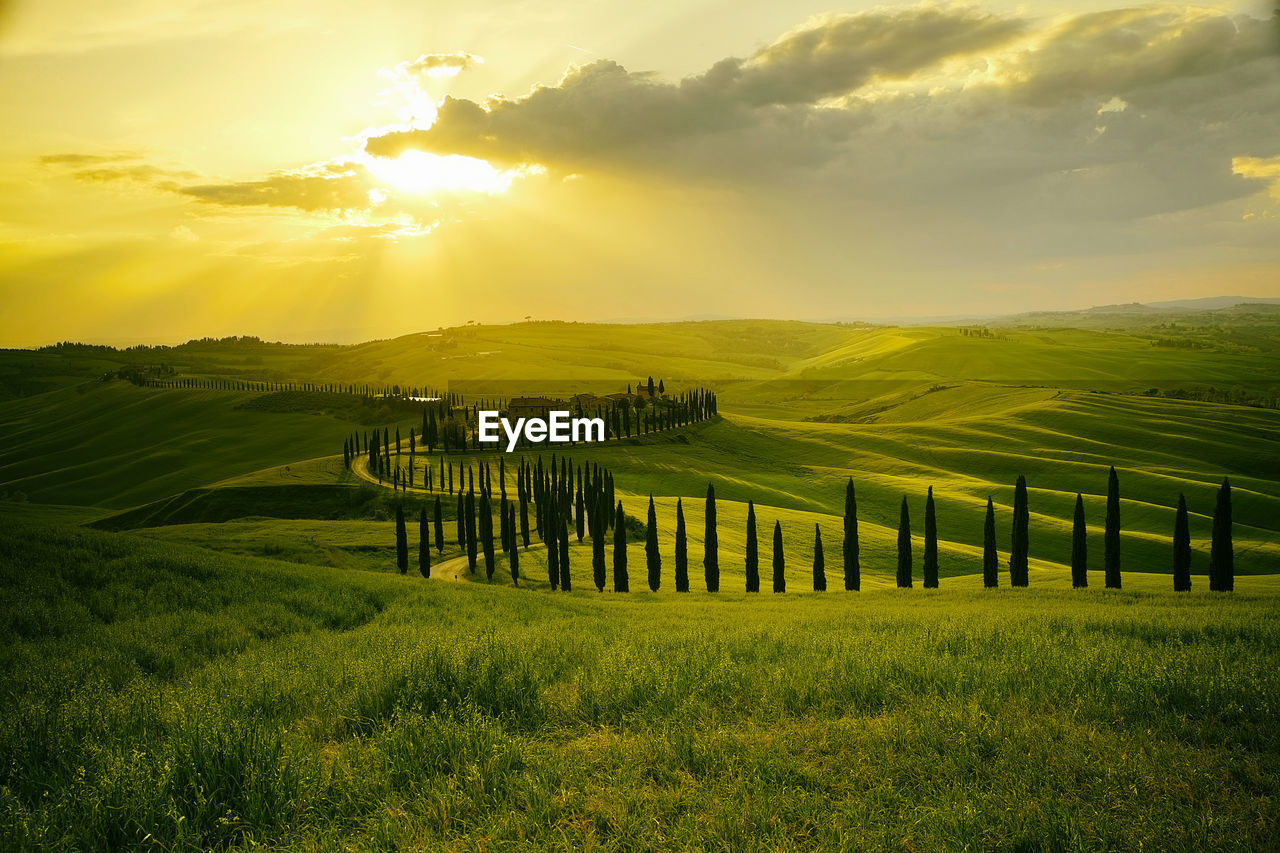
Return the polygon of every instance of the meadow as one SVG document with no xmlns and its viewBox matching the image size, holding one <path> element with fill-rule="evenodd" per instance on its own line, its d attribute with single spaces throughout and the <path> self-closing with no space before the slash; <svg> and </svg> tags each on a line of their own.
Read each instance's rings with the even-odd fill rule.
<svg viewBox="0 0 1280 853">
<path fill-rule="evenodd" d="M 1273 670 L 1280 644 L 1275 594 L 1174 596 L 1171 592 L 948 589 L 929 594 L 888 589 L 779 597 L 559 594 L 286 564 L 109 534 L 5 522 L 5 714 L 0 730 L 6 760 L 0 801 L 5 849 L 659 849 L 1265 849 L 1277 843 L 1280 687 Z M 15 607 L 35 591 L 38 608 Z M 32 563 L 43 569 L 32 591 Z"/>
<path fill-rule="evenodd" d="M 740 321 L 615 327 L 549 323 L 455 329 L 350 347 L 290 347 L 247 340 L 121 352 L 96 347 L 0 354 L 0 686 L 0 848 L 16 850 L 477 850 L 512 849 L 1259 850 L 1280 848 L 1280 411 L 1266 405 L 1280 357 L 1269 313 L 1210 312 L 1179 329 L 1089 317 L 1089 328 L 920 329 Z M 342 466 L 341 443 L 350 432 L 415 424 L 398 411 L 299 395 L 140 387 L 110 375 L 121 367 L 165 363 L 183 376 L 444 387 L 503 397 L 516 388 L 616 387 L 653 374 L 671 387 L 714 386 L 722 416 L 672 432 L 568 450 L 574 462 L 607 465 L 628 514 L 640 520 L 654 495 L 663 586 L 647 591 L 642 540 L 630 540 L 631 594 L 598 593 L 591 584 L 589 539 L 571 544 L 573 593 L 550 591 L 543 545 L 522 552 L 518 589 L 501 555 L 493 580 L 468 572 L 452 537 L 454 500 L 442 500 L 448 542 L 429 579 L 396 572 L 393 515 L 403 505 L 416 555 L 418 506 L 436 496 L 376 486 Z M 1213 496 L 1224 475 L 1233 483 L 1236 593 L 1210 594 L 1205 577 Z M 743 593 L 746 502 L 756 503 L 766 588 L 774 521 L 784 529 L 788 593 Z M 1102 522 L 1108 466 L 1120 471 L 1124 590 L 1102 589 Z M 1017 475 L 1030 481 L 1031 587 L 1008 589 L 1010 510 Z M 845 481 L 857 485 L 863 591 L 842 591 L 839 541 Z M 1191 507 L 1193 591 L 1172 592 L 1170 535 L 1179 492 Z M 918 588 L 924 491 L 937 497 L 941 589 Z M 907 496 L 916 537 L 917 589 L 894 589 L 898 505 Z M 1089 520 L 1090 590 L 1070 589 L 1071 509 L 1081 491 Z M 706 485 L 717 489 L 721 593 L 701 587 Z M 1001 589 L 981 588 L 981 527 L 987 496 L 996 504 Z M 687 518 L 692 593 L 673 591 L 675 502 Z M 814 524 L 822 528 L 830 592 L 809 592 Z M 1250 406 L 1174 398 L 1174 394 L 1235 388 Z M 456 465 L 496 460 L 496 453 L 450 455 Z M 1195 346 L 1155 345 L 1181 333 Z"/>
</svg>

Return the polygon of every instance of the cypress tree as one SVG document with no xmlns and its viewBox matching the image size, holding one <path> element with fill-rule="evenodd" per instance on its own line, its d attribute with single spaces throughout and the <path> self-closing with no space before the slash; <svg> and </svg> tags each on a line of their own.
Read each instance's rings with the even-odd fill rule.
<svg viewBox="0 0 1280 853">
<path fill-rule="evenodd" d="M 842 551 L 844 575 L 844 586 L 847 591 L 860 591 L 860 549 L 858 536 L 856 499 L 853 481 L 850 477 L 846 486 L 844 514 L 844 533 L 842 543 Z"/>
<path fill-rule="evenodd" d="M 465 523 L 466 548 L 469 572 L 474 573 L 477 566 L 477 552 L 478 540 L 476 520 L 476 505 L 474 492 L 469 491 L 466 496 L 464 505 L 466 518 Z"/>
<path fill-rule="evenodd" d="M 1071 560 L 1072 582 L 1073 588 L 1086 588 L 1088 584 L 1087 577 L 1087 532 L 1082 495 L 1078 493 L 1074 511 Z"/>
<path fill-rule="evenodd" d="M 404 512 L 401 506 L 397 505 L 395 521 L 396 525 L 396 544 L 397 566 L 401 574 L 407 573 L 408 565 L 408 546 Z"/>
<path fill-rule="evenodd" d="M 749 501 L 746 532 L 745 563 L 746 591 L 750 593 L 759 591 L 759 580 L 758 547 L 756 524 L 756 519 L 753 501 Z"/>
<path fill-rule="evenodd" d="M 655 506 L 651 493 L 648 509 L 645 550 L 648 575 L 648 584 L 651 591 L 656 592 L 660 586 L 661 561 L 658 546 L 657 524 Z"/>
<path fill-rule="evenodd" d="M 1191 554 L 1189 522 L 1185 496 L 1180 493 L 1173 536 L 1174 560 L 1173 582 L 1175 591 L 1189 591 L 1191 587 L 1191 577 L 1190 572 Z"/>
<path fill-rule="evenodd" d="M 465 553 L 467 539 L 466 535 L 465 506 L 465 496 L 460 491 L 457 495 L 456 508 L 456 531 L 457 535 L 456 540 L 462 553 Z"/>
<path fill-rule="evenodd" d="M 500 544 L 504 555 L 510 555 L 512 540 L 511 533 L 508 522 L 509 514 L 508 509 L 510 504 L 504 494 L 498 505 L 500 524 Z"/>
<path fill-rule="evenodd" d="M 993 500 L 989 497 L 987 504 L 984 526 L 983 575 L 985 588 L 996 588 L 998 584 L 998 556 L 996 544 L 995 519 Z"/>
<path fill-rule="evenodd" d="M 550 519 L 552 515 L 549 511 L 546 515 L 543 540 L 548 550 L 548 570 L 550 587 L 554 591 L 558 589 L 560 580 L 559 563 L 559 547 L 557 531 L 551 526 Z"/>
<path fill-rule="evenodd" d="M 1009 564 L 1011 586 L 1026 587 L 1029 582 L 1029 513 L 1027 489 L 1025 477 L 1019 474 L 1015 488 L 1012 540 Z"/>
<path fill-rule="evenodd" d="M 496 565 L 493 537 L 491 509 L 489 501 L 489 495 L 486 491 L 481 494 L 479 502 L 479 525 L 480 541 L 484 558 L 486 577 L 491 582 Z"/>
<path fill-rule="evenodd" d="M 784 593 L 786 588 L 785 581 L 785 559 L 780 521 L 776 521 L 773 536 L 773 556 L 772 560 L 773 572 L 773 593 Z"/>
<path fill-rule="evenodd" d="M 1214 591 L 1234 591 L 1234 559 L 1232 537 L 1232 517 L 1231 494 L 1229 480 L 1225 478 L 1218 492 L 1213 522 L 1210 562 L 1210 588 Z"/>
<path fill-rule="evenodd" d="M 704 571 L 706 587 L 708 592 L 719 592 L 718 542 L 714 485 L 709 484 L 707 489 L 704 535 Z"/>
<path fill-rule="evenodd" d="M 682 500 L 678 498 L 677 509 L 675 553 L 675 583 L 677 592 L 688 592 L 689 588 L 686 526 L 682 506 Z"/>
<path fill-rule="evenodd" d="M 438 553 L 443 553 L 444 543 L 444 538 L 441 502 L 439 496 L 436 496 L 434 506 L 434 522 L 435 542 Z"/>
<path fill-rule="evenodd" d="M 569 553 L 569 538 L 568 521 L 562 516 L 553 524 L 558 533 L 560 554 L 559 559 L 560 584 L 563 591 L 569 592 L 572 588 Z"/>
<path fill-rule="evenodd" d="M 519 582 L 519 549 L 515 537 L 515 506 L 511 505 L 509 509 L 509 527 L 511 539 L 511 548 L 509 556 L 509 564 L 513 585 L 518 586 Z"/>
<path fill-rule="evenodd" d="M 431 574 L 430 537 L 431 532 L 425 504 L 420 509 L 419 528 L 420 539 L 419 544 L 419 555 L 418 559 L 420 572 L 424 578 L 429 578 Z"/>
<path fill-rule="evenodd" d="M 520 530 L 523 547 L 527 549 L 530 544 L 530 531 L 528 507 L 528 495 L 526 490 L 525 494 L 521 495 L 519 502 L 520 506 Z"/>
<path fill-rule="evenodd" d="M 924 579 L 923 584 L 924 588 L 938 588 L 939 583 L 938 572 L 937 535 L 935 509 L 932 487 L 930 485 L 927 496 L 925 511 L 925 536 L 923 566 Z"/>
<path fill-rule="evenodd" d="M 595 504 L 596 508 L 591 532 L 592 542 L 592 557 L 593 579 L 598 591 L 602 593 L 606 583 L 605 538 L 607 527 L 603 522 L 602 517 L 607 511 L 603 504 L 603 496 L 599 496 Z"/>
<path fill-rule="evenodd" d="M 583 541 L 585 534 L 585 506 L 581 474 L 580 468 L 578 478 L 576 493 L 575 506 L 576 536 L 579 543 Z"/>
<path fill-rule="evenodd" d="M 827 585 L 825 571 L 825 563 L 822 540 L 819 525 L 815 523 L 815 535 L 813 565 L 813 589 L 820 592 L 826 591 Z"/>
<path fill-rule="evenodd" d="M 613 554 L 614 586 L 615 592 L 629 592 L 629 585 L 627 567 L 627 547 L 626 542 L 625 519 L 621 501 L 618 501 L 615 515 L 614 530 L 614 550 Z"/>
<path fill-rule="evenodd" d="M 907 500 L 904 495 L 901 506 L 898 539 L 897 584 L 898 588 L 909 588 L 913 586 L 911 540 L 909 513 Z"/>
<path fill-rule="evenodd" d="M 1113 465 L 1109 471 L 1104 538 L 1104 554 L 1105 584 L 1106 588 L 1121 588 L 1120 544 L 1120 505 L 1118 476 Z"/>
</svg>

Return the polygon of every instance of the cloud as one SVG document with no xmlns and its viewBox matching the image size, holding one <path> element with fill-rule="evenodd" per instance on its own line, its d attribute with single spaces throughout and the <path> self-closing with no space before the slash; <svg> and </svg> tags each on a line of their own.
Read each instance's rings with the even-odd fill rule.
<svg viewBox="0 0 1280 853">
<path fill-rule="evenodd" d="M 46 155 L 37 158 L 38 163 L 47 168 L 62 171 L 77 180 L 94 183 L 128 182 L 151 186 L 164 190 L 177 190 L 180 183 L 197 179 L 199 174 L 188 170 L 164 167 L 138 161 L 144 156 L 139 152 L 126 152 L 107 154 L 66 152 Z"/>
<path fill-rule="evenodd" d="M 462 50 L 449 53 L 439 53 L 423 54 L 414 60 L 398 63 L 390 73 L 408 77 L 422 75 L 439 77 L 446 76 L 455 76 L 462 71 L 477 64 L 482 64 L 484 60 L 480 57 Z"/>
<path fill-rule="evenodd" d="M 41 165 L 53 167 L 67 166 L 72 167 L 80 167 L 110 163 L 116 163 L 137 160 L 141 158 L 142 154 L 138 152 L 122 152 L 111 154 L 94 154 L 75 152 L 65 152 L 46 155 L 39 157 L 38 161 Z"/>
<path fill-rule="evenodd" d="M 875 80 L 905 80 L 948 59 L 964 56 L 1003 45 L 1026 30 L 1028 22 L 965 8 L 922 7 L 894 12 L 883 11 L 823 17 L 783 36 L 744 62 L 734 59 L 725 60 L 708 73 L 709 82 L 731 81 L 727 95 L 755 106 L 779 104 L 811 103 L 827 97 L 849 93 Z"/>
<path fill-rule="evenodd" d="M 1120 92 L 1132 92 L 1173 81 L 1216 75 L 1273 55 L 1272 35 L 1264 21 L 1244 16 L 1231 16 L 1218 11 L 1168 6 L 1110 10 L 1067 17 L 1044 29 L 1029 45 L 997 61 L 993 77 L 1017 101 L 1043 107 L 1082 97 L 1110 96 Z"/>
<path fill-rule="evenodd" d="M 367 153 L 390 158 L 409 150 L 473 156 L 503 164 L 540 163 L 561 173 L 645 174 L 801 195 L 821 214 L 844 218 L 851 205 L 915 210 L 917 221 L 1017 229 L 1075 222 L 1070 232 L 1081 248 L 1134 238 L 1114 223 L 1213 206 L 1254 192 L 1230 172 L 1231 158 L 1242 150 L 1274 145 L 1274 116 L 1280 113 L 1280 60 L 1271 48 L 1271 22 L 1217 11 L 1168 5 L 1036 19 L 948 6 L 890 9 L 821 18 L 784 35 L 746 59 L 724 58 L 702 73 L 671 82 L 605 60 L 571 68 L 559 82 L 514 98 L 495 97 L 483 102 L 445 98 L 431 127 L 370 134 Z"/>
<path fill-rule="evenodd" d="M 255 206 L 288 207 L 310 212 L 360 209 L 370 206 L 369 193 L 373 186 L 366 170 L 361 165 L 347 161 L 337 161 L 274 174 L 259 180 L 184 186 L 179 189 L 181 193 L 204 202 L 233 206 Z"/>
<path fill-rule="evenodd" d="M 482 105 L 469 100 L 445 98 L 430 129 L 394 131 L 369 138 L 365 146 L 368 153 L 391 158 L 411 149 L 440 153 L 459 153 L 505 163 L 559 163 L 751 125 L 768 108 L 813 104 L 827 97 L 848 93 L 875 79 L 905 79 L 944 60 L 998 45 L 1025 29 L 1024 23 L 973 10 L 924 8 L 899 12 L 872 12 L 822 18 L 784 36 L 746 60 L 730 58 L 718 62 L 704 74 L 667 84 L 608 60 L 572 67 L 555 87 L 539 87 L 518 99 L 494 98 Z"/>
</svg>

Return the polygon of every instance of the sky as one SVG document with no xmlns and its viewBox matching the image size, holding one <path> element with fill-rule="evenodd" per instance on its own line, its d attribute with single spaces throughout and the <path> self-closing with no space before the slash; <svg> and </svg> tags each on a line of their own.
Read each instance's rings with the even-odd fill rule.
<svg viewBox="0 0 1280 853">
<path fill-rule="evenodd" d="M 1273 1 L 1123 6 L 1113 2 L 709 2 L 350 0 L 0 0 L 0 346 L 33 346 L 66 339 L 122 345 L 248 334 L 273 340 L 353 342 L 466 323 L 532 320 L 627 321 L 729 316 L 820 320 L 977 315 L 1224 295 L 1280 297 L 1280 16 Z"/>
</svg>

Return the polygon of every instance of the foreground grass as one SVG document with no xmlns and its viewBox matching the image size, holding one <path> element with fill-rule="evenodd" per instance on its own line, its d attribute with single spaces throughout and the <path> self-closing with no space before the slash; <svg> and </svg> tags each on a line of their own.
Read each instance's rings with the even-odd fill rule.
<svg viewBox="0 0 1280 853">
<path fill-rule="evenodd" d="M 1275 805 L 1280 791 L 1280 600 L 1273 596 L 1041 590 L 874 591 L 781 597 L 565 594 L 283 564 L 113 534 L 0 521 L 0 579 L 5 597 L 3 688 L 7 712 L 0 721 L 0 847 L 7 849 L 658 849 L 1268 849 L 1280 844 Z"/>
</svg>

